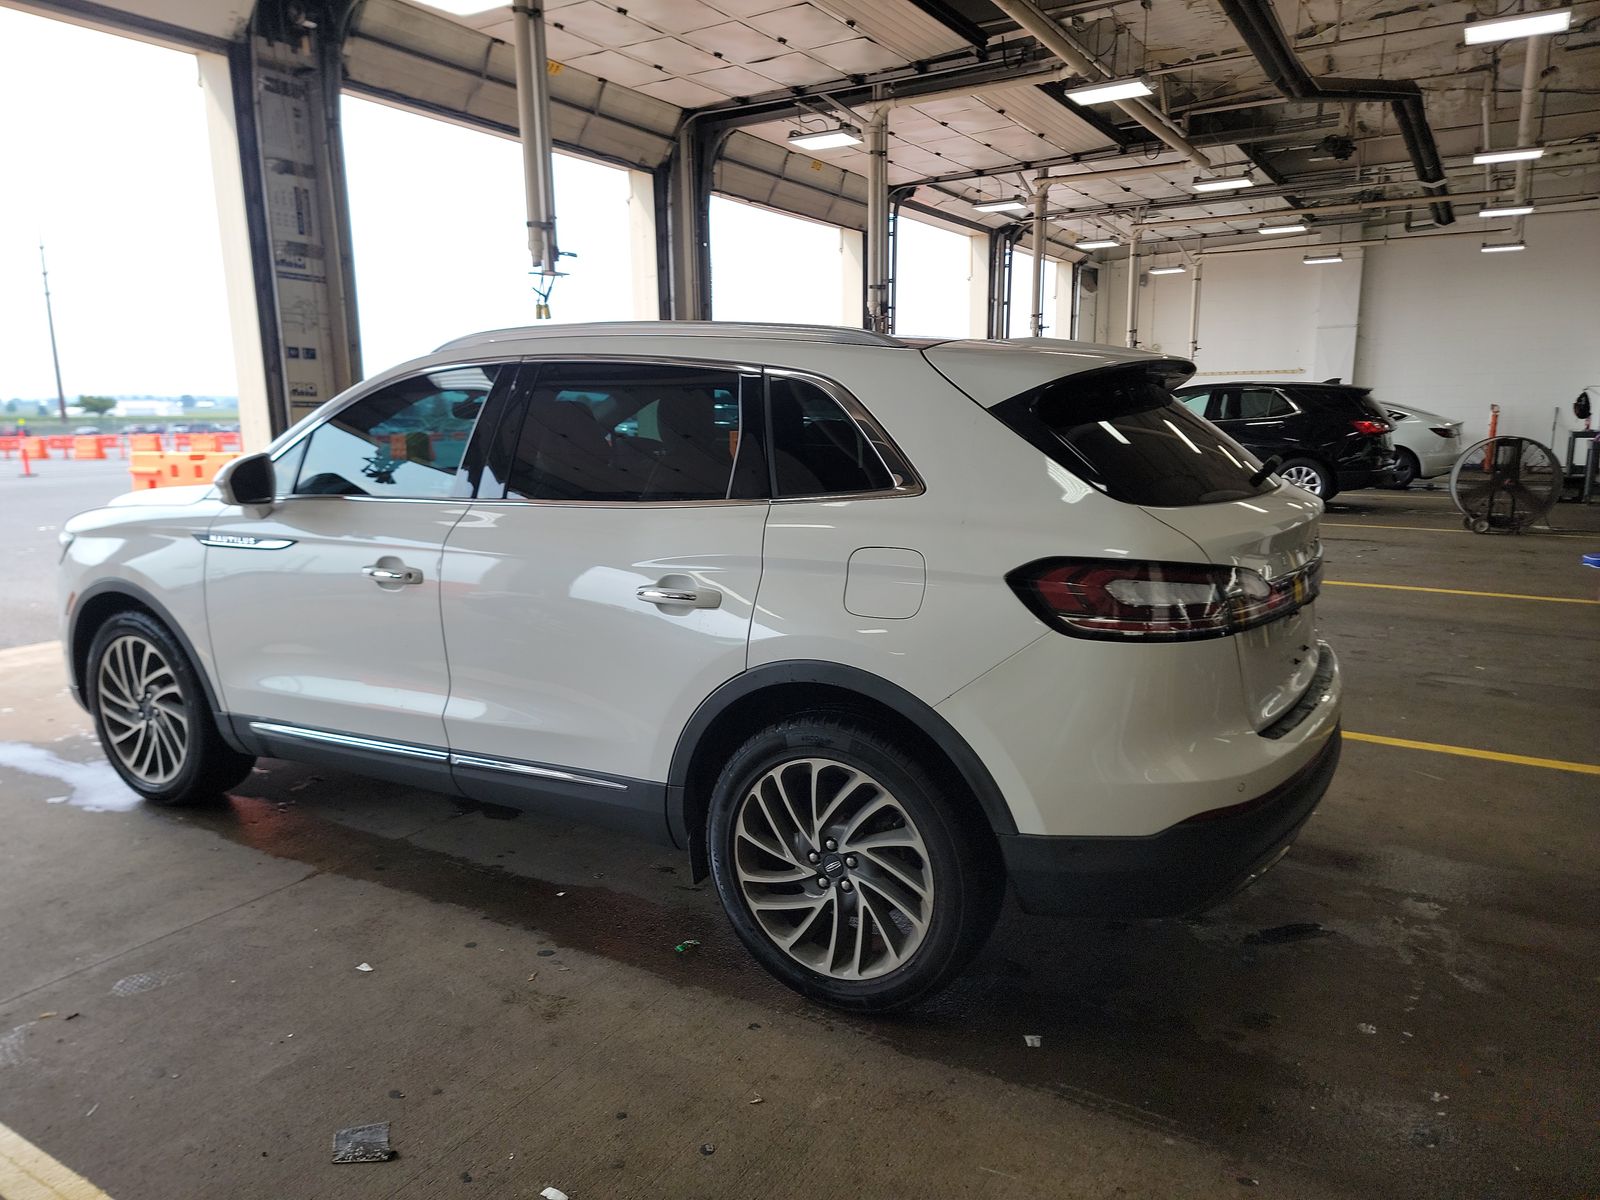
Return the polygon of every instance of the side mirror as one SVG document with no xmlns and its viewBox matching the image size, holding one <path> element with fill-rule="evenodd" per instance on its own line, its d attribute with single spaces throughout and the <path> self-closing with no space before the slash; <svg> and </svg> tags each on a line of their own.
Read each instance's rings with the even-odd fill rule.
<svg viewBox="0 0 1600 1200">
<path fill-rule="evenodd" d="M 271 505 L 275 498 L 275 474 L 272 459 L 263 453 L 239 458 L 225 465 L 217 474 L 214 482 L 226 504 L 241 506 L 256 506 Z"/>
</svg>

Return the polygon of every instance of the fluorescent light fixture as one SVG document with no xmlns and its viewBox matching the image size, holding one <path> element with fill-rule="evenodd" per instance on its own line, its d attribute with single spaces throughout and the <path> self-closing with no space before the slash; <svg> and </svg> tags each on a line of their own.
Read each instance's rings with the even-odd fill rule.
<svg viewBox="0 0 1600 1200">
<path fill-rule="evenodd" d="M 1141 79 L 1133 79 L 1103 82 L 1082 86 L 1065 91 L 1064 95 L 1078 105 L 1084 106 L 1152 95 L 1154 91 Z"/>
<path fill-rule="evenodd" d="M 1074 244 L 1075 248 L 1081 250 L 1088 251 L 1111 248 L 1119 244 L 1116 239 L 1104 238 L 1081 241 Z"/>
<path fill-rule="evenodd" d="M 1559 33 L 1569 30 L 1572 14 L 1569 8 L 1520 15 L 1502 19 L 1477 21 L 1467 24 L 1464 29 L 1464 42 L 1470 45 L 1490 43 L 1517 38 Z"/>
<path fill-rule="evenodd" d="M 1203 178 L 1196 178 L 1192 185 L 1192 191 L 1201 192 L 1222 191 L 1246 188 L 1254 185 L 1254 180 L 1245 175 L 1237 177 Z"/>
<path fill-rule="evenodd" d="M 1472 160 L 1474 165 L 1485 165 L 1506 162 L 1533 160 L 1540 158 L 1544 153 L 1544 149 L 1539 147 L 1480 152 L 1474 155 Z"/>
<path fill-rule="evenodd" d="M 1307 228 L 1302 222 L 1282 225 L 1262 226 L 1258 228 L 1257 233 L 1264 235 L 1296 234 L 1305 232 Z"/>
<path fill-rule="evenodd" d="M 1151 275 L 1169 275 L 1186 273 L 1186 267 L 1182 265 L 1153 267 L 1147 272 Z"/>
<path fill-rule="evenodd" d="M 789 145 L 799 149 L 812 150 L 823 150 L 861 144 L 862 140 L 860 131 L 853 126 L 841 123 L 833 128 L 817 131 L 799 129 L 791 131 L 788 136 Z"/>
<path fill-rule="evenodd" d="M 485 0 L 423 0 L 423 3 L 432 8 L 458 16 L 472 16 L 495 9 L 507 7 L 506 0 L 499 0 L 499 2 L 485 2 Z"/>
<path fill-rule="evenodd" d="M 974 207 L 976 211 L 988 213 L 1018 211 L 1024 211 L 1029 206 L 1018 196 L 1014 196 L 997 200 L 975 203 Z"/>
<path fill-rule="evenodd" d="M 1305 255 L 1302 262 L 1306 265 L 1335 264 L 1344 262 L 1342 251 L 1328 254 Z"/>
<path fill-rule="evenodd" d="M 1485 243 L 1481 245 L 1481 252 L 1486 253 L 1513 252 L 1525 250 L 1525 243 L 1516 242 L 1514 243 L 1499 243 L 1495 244 Z"/>
<path fill-rule="evenodd" d="M 1530 205 L 1515 205 L 1499 207 L 1481 207 L 1477 215 L 1483 218 L 1505 218 L 1526 216 L 1532 214 L 1535 209 Z"/>
</svg>

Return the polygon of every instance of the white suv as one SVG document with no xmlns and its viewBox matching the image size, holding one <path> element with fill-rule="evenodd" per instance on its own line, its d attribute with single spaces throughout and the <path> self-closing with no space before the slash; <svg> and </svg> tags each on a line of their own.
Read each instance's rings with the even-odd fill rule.
<svg viewBox="0 0 1600 1200">
<path fill-rule="evenodd" d="M 709 872 L 739 938 L 781 980 L 816 999 L 861 1010 L 907 1006 L 945 984 L 985 940 L 1008 882 L 1029 912 L 1150 917 L 1199 909 L 1251 881 L 1283 853 L 1326 789 L 1337 762 L 1340 683 L 1333 652 L 1315 636 L 1321 502 L 1269 475 L 1236 443 L 1171 399 L 1191 363 L 1074 342 L 918 342 L 845 329 L 664 323 L 504 330 L 465 338 L 353 388 L 205 487 L 141 491 L 71 520 L 63 536 L 64 635 L 73 683 L 121 777 L 153 803 L 184 803 L 237 785 L 258 755 L 323 763 L 450 793 L 607 824 L 687 850 L 698 878 Z"/>
</svg>

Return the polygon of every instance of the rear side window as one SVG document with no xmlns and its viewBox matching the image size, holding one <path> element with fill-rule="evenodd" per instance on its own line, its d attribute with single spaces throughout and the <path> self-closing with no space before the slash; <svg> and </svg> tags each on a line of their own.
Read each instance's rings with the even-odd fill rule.
<svg viewBox="0 0 1600 1200">
<path fill-rule="evenodd" d="M 1270 482 L 1250 483 L 1259 465 L 1248 452 L 1173 398 L 1166 379 L 1181 376 L 1189 367 L 1154 363 L 1109 368 L 1066 377 L 1002 402 L 991 411 L 1015 431 L 1086 482 L 1119 501 L 1158 507 L 1181 507 L 1243 499 L 1273 490 Z"/>
<path fill-rule="evenodd" d="M 1283 417 L 1294 414 L 1294 407 L 1278 392 L 1271 389 L 1256 389 L 1247 388 L 1231 390 L 1224 393 L 1219 420 L 1254 420 Z"/>
<path fill-rule="evenodd" d="M 812 382 L 781 376 L 769 376 L 770 434 L 777 497 L 794 497 L 882 491 L 894 488 L 898 483 L 860 427 L 831 395 Z"/>
<path fill-rule="evenodd" d="M 741 441 L 741 376 L 726 369 L 663 365 L 587 363 L 542 365 L 527 400 L 510 467 L 507 497 L 574 502 L 676 502 L 722 500 L 743 493 L 733 486 Z"/>
<path fill-rule="evenodd" d="M 371 496 L 414 499 L 449 498 L 475 422 L 491 390 L 499 367 L 463 366 L 435 370 L 391 383 L 333 415 L 309 435 L 294 491 L 300 495 Z"/>
</svg>

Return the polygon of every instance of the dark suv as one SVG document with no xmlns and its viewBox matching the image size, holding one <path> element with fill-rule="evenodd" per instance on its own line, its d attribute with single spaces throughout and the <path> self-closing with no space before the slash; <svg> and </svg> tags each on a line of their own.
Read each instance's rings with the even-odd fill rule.
<svg viewBox="0 0 1600 1200">
<path fill-rule="evenodd" d="M 1233 382 L 1187 386 L 1174 393 L 1186 407 L 1211 421 L 1263 460 L 1275 455 L 1281 460 L 1276 472 L 1284 479 L 1326 500 L 1344 490 L 1392 485 L 1396 480 L 1397 458 L 1389 435 L 1394 425 L 1370 395 L 1370 389 L 1330 381 L 1325 383 Z"/>
</svg>

